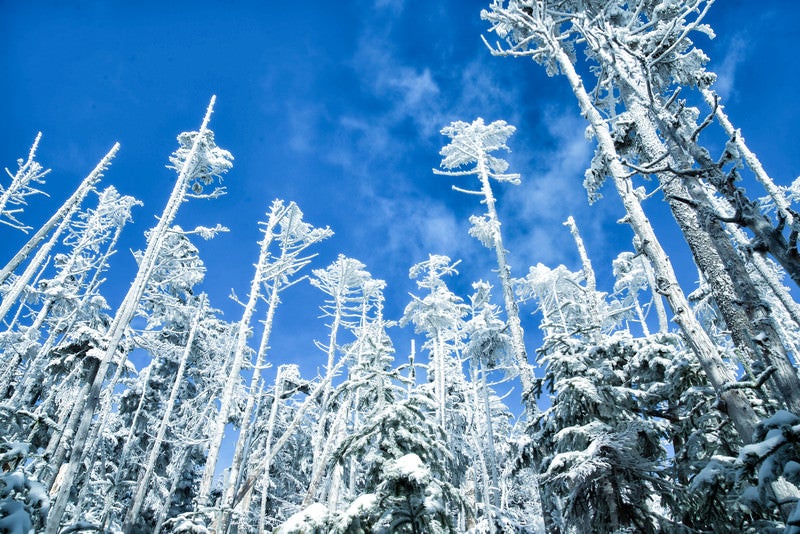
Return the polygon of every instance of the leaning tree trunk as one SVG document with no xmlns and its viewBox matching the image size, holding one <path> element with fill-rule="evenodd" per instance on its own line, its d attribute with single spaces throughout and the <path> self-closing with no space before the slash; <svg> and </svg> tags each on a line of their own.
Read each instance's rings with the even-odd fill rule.
<svg viewBox="0 0 800 534">
<path fill-rule="evenodd" d="M 41 227 L 0 272 L 0 284 L 4 283 L 16 269 L 46 237 L 54 228 L 64 226 L 76 211 L 86 196 L 102 176 L 103 171 L 107 168 L 119 149 L 119 143 L 116 143 L 98 164 L 95 168 L 81 183 L 75 191 L 46 223 Z M 6 314 L 12 302 L 18 298 L 19 294 L 14 295 L 11 290 L 3 300 L 0 310 L 0 318 Z M 22 287 L 29 281 L 22 276 Z M 9 303 L 5 304 L 7 299 Z"/>
<path fill-rule="evenodd" d="M 673 312 L 675 321 L 680 328 L 687 343 L 697 357 L 710 383 L 722 401 L 721 405 L 732 421 L 744 443 L 750 443 L 758 419 L 743 391 L 729 388 L 735 379 L 723 361 L 716 347 L 695 317 L 685 296 L 679 285 L 672 265 L 643 210 L 627 172 L 619 158 L 606 122 L 594 106 L 570 58 L 556 39 L 550 37 L 549 44 L 553 58 L 567 78 L 576 97 L 583 115 L 589 122 L 597 139 L 598 147 L 605 158 L 609 172 L 627 214 L 626 221 L 631 227 L 638 240 L 640 248 L 653 267 L 656 279 L 655 290 L 665 296 Z"/>
<path fill-rule="evenodd" d="M 274 229 L 277 225 L 280 218 L 276 213 L 272 213 L 268 221 L 260 247 L 259 257 L 250 287 L 248 300 L 244 308 L 242 316 L 238 324 L 235 347 L 231 366 L 220 401 L 220 409 L 216 418 L 209 446 L 209 451 L 198 494 L 197 502 L 201 506 L 209 506 L 209 498 L 226 425 L 227 425 L 234 398 L 235 390 L 241 381 L 241 373 L 247 348 L 247 338 L 250 331 L 250 326 L 258 301 L 261 296 L 261 287 L 268 264 L 269 256 L 269 250 L 274 234 Z M 256 368 L 254 372 L 254 378 L 260 374 L 260 369 Z"/>
<path fill-rule="evenodd" d="M 750 150 L 739 130 L 735 129 L 721 105 L 719 105 L 715 93 L 707 87 L 702 87 L 701 91 L 707 103 L 712 108 L 720 124 L 730 139 L 735 145 L 747 165 L 752 171 L 756 178 L 763 186 L 775 204 L 776 209 L 780 217 L 786 221 L 790 228 L 794 228 L 795 220 L 794 213 L 786 199 L 785 195 L 774 182 L 765 170 L 757 156 Z"/>
<path fill-rule="evenodd" d="M 281 397 L 283 389 L 283 366 L 279 366 L 276 374 L 275 385 L 273 391 L 273 399 L 267 424 L 267 434 L 265 438 L 265 457 L 271 457 L 273 435 Z M 270 478 L 270 465 L 268 462 L 264 469 L 258 526 L 258 534 L 264 534 L 264 524 L 266 512 L 266 505 L 269 492 Z"/>
<path fill-rule="evenodd" d="M 742 259 L 733 247 L 730 237 L 712 213 L 713 204 L 704 185 L 697 178 L 686 177 L 684 183 L 671 174 L 660 173 L 659 178 L 666 197 L 696 261 L 707 281 L 736 346 L 745 354 L 750 354 L 753 359 L 761 359 L 776 370 L 769 382 L 774 396 L 780 399 L 790 411 L 800 412 L 800 380 L 786 353 L 776 329 Z M 682 155 L 678 145 L 674 143 L 669 148 L 660 141 L 653 121 L 649 118 L 645 107 L 633 91 L 623 89 L 622 94 L 634 119 L 643 149 L 650 161 L 670 153 L 661 161 L 672 167 L 677 163 L 686 165 L 688 157 Z M 700 207 L 699 214 L 686 201 L 687 197 Z M 670 126 L 661 124 L 662 131 Z"/>
<path fill-rule="evenodd" d="M 142 257 L 136 276 L 115 315 L 106 335 L 108 344 L 101 358 L 98 371 L 84 400 L 80 424 L 76 433 L 68 467 L 63 478 L 63 484 L 56 497 L 48 516 L 45 534 L 57 534 L 69 499 L 70 493 L 80 466 L 94 414 L 106 374 L 118 352 L 118 348 L 125 332 L 136 311 L 137 307 L 154 267 L 164 239 L 175 218 L 179 209 L 185 198 L 189 182 L 192 177 L 193 165 L 200 147 L 200 142 L 206 134 L 216 97 L 212 97 L 199 131 L 183 164 L 167 204 L 152 233 L 147 247 Z M 124 361 L 119 361 L 116 365 L 123 365 Z M 124 360 L 125 356 L 120 354 L 120 360 Z"/>
<path fill-rule="evenodd" d="M 310 407 L 322 393 L 325 388 L 329 386 L 334 374 L 342 364 L 344 360 L 340 360 L 331 373 L 327 373 L 323 379 L 311 393 L 309 393 L 306 399 L 296 412 L 294 417 L 284 432 L 274 445 L 270 447 L 262 459 L 243 484 L 239 490 L 233 505 L 234 507 L 246 497 L 253 489 L 255 484 L 265 473 L 269 469 L 274 458 L 286 444 L 300 424 L 303 418 Z"/>
<path fill-rule="evenodd" d="M 304 508 L 310 505 L 316 497 L 320 486 L 323 480 L 326 469 L 328 465 L 328 460 L 336 443 L 340 427 L 344 422 L 346 418 L 349 407 L 346 396 L 340 400 L 341 404 L 331 425 L 329 433 L 319 454 L 319 458 L 315 458 L 315 467 L 312 471 L 312 476 L 304 498 L 302 504 Z"/>
<path fill-rule="evenodd" d="M 142 381 L 142 392 L 131 422 L 127 430 L 123 443 L 122 451 L 117 462 L 116 471 L 104 503 L 103 510 L 101 516 L 104 522 L 110 511 L 112 505 L 115 500 L 117 492 L 121 482 L 125 465 L 129 460 L 134 443 L 134 439 L 139 421 L 148 392 L 148 385 L 153 366 L 151 364 L 147 369 Z M 89 485 L 85 484 L 84 489 Z M 90 465 L 94 463 L 90 461 Z"/>
<path fill-rule="evenodd" d="M 490 221 L 497 230 L 494 235 L 494 246 L 498 267 L 498 275 L 501 283 L 507 320 L 522 388 L 522 399 L 528 416 L 531 420 L 539 412 L 534 393 L 535 388 L 524 340 L 524 333 L 519 316 L 519 308 L 512 288 L 510 267 L 508 263 L 500 229 L 501 225 L 495 206 L 495 199 L 490 185 L 487 164 L 482 153 L 477 162 L 478 175 L 481 182 L 481 188 Z"/>
<path fill-rule="evenodd" d="M 576 245 L 582 265 L 582 272 L 584 276 L 590 317 L 596 322 L 592 326 L 592 330 L 591 337 L 593 341 L 597 341 L 597 335 L 602 327 L 602 319 L 600 311 L 600 301 L 598 297 L 596 285 L 596 278 L 594 270 L 578 228 L 572 216 L 569 216 L 567 220 L 564 224 L 568 227 Z"/>
<path fill-rule="evenodd" d="M 261 377 L 261 372 L 265 364 L 267 350 L 276 311 L 279 301 L 279 294 L 281 281 L 279 275 L 273 279 L 268 304 L 268 308 L 256 358 L 256 362 L 250 382 L 248 400 L 234 454 L 228 474 L 229 480 L 223 499 L 223 514 L 219 529 L 221 533 L 226 533 L 232 511 L 232 507 L 241 477 L 246 445 L 251 439 L 253 422 L 251 420 L 251 416 L 255 402 L 256 393 Z"/>
</svg>

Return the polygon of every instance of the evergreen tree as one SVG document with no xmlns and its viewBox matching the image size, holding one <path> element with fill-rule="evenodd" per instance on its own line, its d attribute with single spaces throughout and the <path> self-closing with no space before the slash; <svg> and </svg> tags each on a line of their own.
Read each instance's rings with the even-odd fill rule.
<svg viewBox="0 0 800 534">
<path fill-rule="evenodd" d="M 14 208 L 10 206 L 23 206 L 27 204 L 26 197 L 38 194 L 46 194 L 32 184 L 44 184 L 44 178 L 51 170 L 44 169 L 40 163 L 35 160 L 36 151 L 41 138 L 41 131 L 36 137 L 26 159 L 17 159 L 18 169 L 13 175 L 6 167 L 6 172 L 11 179 L 11 183 L 4 187 L 0 184 L 0 222 L 19 230 L 26 232 L 31 229 L 18 220 L 16 215 L 22 212 L 23 208 Z"/>
</svg>

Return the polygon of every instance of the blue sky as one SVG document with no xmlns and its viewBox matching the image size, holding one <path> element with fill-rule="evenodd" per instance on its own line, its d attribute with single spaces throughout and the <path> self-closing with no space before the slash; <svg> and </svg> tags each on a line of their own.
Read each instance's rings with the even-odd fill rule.
<svg viewBox="0 0 800 534">
<path fill-rule="evenodd" d="M 437 132 L 453 120 L 504 119 L 519 129 L 509 142 L 511 170 L 522 174 L 523 186 L 498 188 L 499 207 L 515 276 L 522 276 L 533 263 L 579 265 L 568 231 L 561 224 L 571 213 L 577 220 L 603 285 L 610 288 L 610 259 L 630 247 L 630 230 L 614 223 L 622 214 L 611 190 L 591 208 L 580 185 L 592 148 L 583 136 L 585 126 L 565 79 L 548 77 L 533 61 L 492 58 L 479 37 L 488 27 L 478 16 L 489 0 L 245 2 L 49 2 L 0 0 L 0 67 L 5 75 L 0 88 L 0 164 L 13 169 L 17 158 L 25 155 L 37 131 L 44 132 L 38 159 L 53 170 L 45 187 L 51 198 L 35 197 L 21 219 L 34 227 L 43 222 L 116 141 L 123 147 L 103 182 L 142 200 L 108 277 L 106 292 L 114 308 L 130 282 L 135 264 L 128 250 L 144 247 L 143 233 L 163 207 L 175 176 L 164 167 L 181 131 L 197 129 L 211 94 L 219 98 L 211 124 L 219 145 L 234 153 L 234 168 L 225 178 L 229 194 L 219 200 L 185 204 L 177 222 L 183 226 L 224 224 L 232 231 L 210 242 L 197 242 L 209 272 L 203 288 L 229 320 L 238 320 L 240 309 L 226 298 L 231 289 L 245 295 L 257 254 L 258 226 L 273 198 L 296 201 L 313 225 L 329 225 L 337 234 L 320 249 L 315 267 L 324 267 L 340 252 L 363 261 L 375 277 L 388 280 L 387 315 L 398 319 L 414 287 L 407 268 L 435 252 L 464 260 L 453 286 L 465 298 L 472 280 L 493 279 L 491 253 L 467 235 L 468 215 L 481 211 L 476 199 L 450 191 L 450 178 L 432 175 L 444 139 Z M 800 172 L 796 125 L 800 123 L 798 46 L 800 4 L 786 0 L 728 1 L 715 4 L 708 20 L 719 36 L 713 41 L 698 37 L 698 43 L 711 56 L 727 111 L 778 183 L 789 184 Z M 276 359 L 318 358 L 311 339 L 325 336 L 323 321 L 316 318 L 323 296 L 305 283 L 286 292 L 272 343 Z M 689 284 L 696 276 L 677 237 L 661 201 L 650 201 L 663 237 Z M 6 261 L 26 239 L 23 235 L 1 227 L 0 262 Z M 398 357 L 407 354 L 407 345 L 398 345 Z M 529 332 L 537 324 L 525 318 Z"/>
</svg>

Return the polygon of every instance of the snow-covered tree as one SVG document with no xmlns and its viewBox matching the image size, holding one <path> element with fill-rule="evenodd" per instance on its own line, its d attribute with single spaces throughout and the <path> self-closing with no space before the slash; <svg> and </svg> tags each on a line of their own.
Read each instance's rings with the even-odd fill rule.
<svg viewBox="0 0 800 534">
<path fill-rule="evenodd" d="M 61 235 L 68 227 L 72 218 L 77 212 L 84 199 L 102 177 L 102 173 L 107 169 L 119 149 L 119 144 L 115 144 L 105 156 L 57 211 L 31 238 L 6 265 L 0 272 L 0 284 L 5 283 L 14 272 L 50 234 L 51 238 L 39 248 L 30 260 L 27 267 L 11 281 L 8 288 L 3 291 L 3 298 L 0 304 L 0 318 L 5 317 L 8 313 L 36 272 L 40 269 Z"/>
<path fill-rule="evenodd" d="M 508 150 L 507 140 L 516 130 L 504 121 L 495 121 L 487 125 L 480 117 L 470 124 L 458 120 L 440 132 L 451 139 L 451 143 L 443 147 L 440 153 L 444 157 L 440 165 L 443 170 L 434 170 L 435 173 L 455 177 L 469 175 L 475 175 L 480 183 L 480 192 L 453 186 L 456 191 L 482 196 L 481 203 L 486 205 L 486 215 L 470 217 L 471 227 L 470 234 L 477 238 L 483 245 L 495 251 L 509 329 L 522 387 L 523 401 L 531 416 L 537 411 L 534 399 L 534 384 L 524 340 L 524 334 L 519 317 L 518 303 L 515 299 L 511 281 L 511 270 L 503 243 L 500 222 L 495 205 L 496 201 L 492 189 L 490 179 L 517 185 L 521 182 L 519 175 L 506 173 L 509 165 L 507 161 L 492 154 L 500 150 Z"/>
<path fill-rule="evenodd" d="M 492 30 L 508 45 L 491 47 L 494 54 L 530 57 L 544 65 L 550 75 L 560 73 L 566 77 L 597 142 L 596 154 L 591 167 L 587 172 L 585 184 L 591 196 L 597 191 L 607 176 L 611 178 L 627 214 L 625 220 L 632 228 L 638 245 L 653 267 L 658 291 L 664 294 L 673 312 L 673 318 L 680 327 L 703 367 L 710 382 L 723 400 L 726 411 L 736 426 L 743 441 L 749 441 L 758 418 L 748 400 L 741 390 L 725 387 L 735 379 L 712 342 L 692 313 L 688 302 L 678 282 L 673 268 L 641 206 L 642 196 L 631 180 L 633 174 L 618 150 L 626 138 L 618 131 L 613 132 L 605 114 L 614 104 L 612 87 L 600 84 L 594 94 L 587 90 L 576 68 L 575 47 L 574 39 L 586 22 L 596 20 L 590 16 L 590 9 L 600 9 L 599 21 L 612 14 L 603 12 L 603 5 L 618 10 L 617 4 L 593 4 L 585 6 L 573 1 L 559 2 L 558 6 L 547 3 L 518 0 L 496 0 L 481 15 L 492 24 Z M 685 228 L 691 228 L 691 218 L 697 219 L 695 213 L 685 213 L 687 205 L 680 207 L 678 202 L 674 205 L 681 214 L 687 214 Z M 715 249 L 711 246 L 703 247 L 698 237 L 696 251 L 711 258 Z M 612 98 L 607 102 L 598 97 Z M 657 3 L 649 7 L 657 10 Z M 589 45 L 596 44 L 587 38 Z"/>
<path fill-rule="evenodd" d="M 340 425 L 344 424 L 347 413 L 346 406 L 348 399 L 334 399 L 335 390 L 332 381 L 340 364 L 346 364 L 345 354 L 341 354 L 341 328 L 354 329 L 362 316 L 366 297 L 364 287 L 372 277 L 364 268 L 364 263 L 340 254 L 337 259 L 326 268 L 314 270 L 311 283 L 325 293 L 328 297 L 322 309 L 324 317 L 330 318 L 328 341 L 326 345 L 319 343 L 319 347 L 326 352 L 326 358 L 324 381 L 326 385 L 322 390 L 317 422 L 312 436 L 313 456 L 312 477 L 304 501 L 305 506 L 316 500 L 318 491 L 328 460 L 336 441 Z"/>
<path fill-rule="evenodd" d="M 248 396 L 242 419 L 240 434 L 229 473 L 229 480 L 224 496 L 222 530 L 226 529 L 231 507 L 241 479 L 245 450 L 251 440 L 252 417 L 258 389 L 260 388 L 262 371 L 266 365 L 267 350 L 273 323 L 281 292 L 305 277 L 295 277 L 301 269 L 309 264 L 314 255 L 304 255 L 308 248 L 331 236 L 333 232 L 328 228 L 315 228 L 303 220 L 303 214 L 294 202 L 284 205 L 283 201 L 277 200 L 272 204 L 264 231 L 260 254 L 249 297 L 240 325 L 229 381 L 238 381 L 245 349 L 245 341 L 256 302 L 260 298 L 266 299 L 268 305 L 264 326 L 256 354 L 248 392 Z M 277 252 L 269 250 L 273 244 L 277 247 Z M 206 469 L 212 469 L 210 460 Z M 225 405 L 224 401 L 220 413 L 220 418 Z M 218 445 L 213 441 L 212 447 Z"/>
<path fill-rule="evenodd" d="M 411 294 L 412 300 L 407 306 L 400 324 L 404 326 L 409 323 L 414 323 L 416 332 L 425 334 L 427 339 L 423 347 L 429 350 L 431 357 L 427 368 L 429 380 L 433 381 L 433 389 L 437 404 L 436 412 L 438 421 L 443 429 L 447 427 L 447 400 L 448 390 L 453 380 L 462 375 L 458 354 L 462 336 L 463 319 L 469 310 L 462 299 L 450 291 L 442 277 L 457 274 L 456 267 L 460 261 L 452 262 L 449 257 L 440 255 L 429 255 L 429 259 L 412 266 L 409 272 L 410 277 L 417 280 L 417 287 L 429 292 L 421 298 Z"/>
<path fill-rule="evenodd" d="M 449 454 L 442 429 L 435 423 L 430 421 L 426 413 L 433 408 L 432 398 L 424 394 L 413 394 L 409 397 L 398 400 L 373 413 L 359 430 L 344 441 L 336 455 L 344 457 L 354 455 L 365 467 L 363 493 L 351 503 L 347 510 L 332 521 L 343 532 L 359 528 L 364 531 L 383 532 L 454 532 L 451 511 L 460 505 L 455 489 L 449 484 L 446 463 Z"/>
<path fill-rule="evenodd" d="M 51 171 L 42 167 L 40 163 L 35 160 L 36 153 L 41 137 L 41 131 L 36 137 L 26 159 L 17 159 L 18 169 L 13 175 L 6 167 L 6 172 L 11 179 L 11 183 L 4 187 L 0 184 L 0 223 L 5 224 L 19 230 L 26 232 L 32 228 L 17 220 L 17 215 L 24 209 L 11 206 L 27 206 L 27 197 L 37 194 L 46 194 L 33 184 L 44 184 L 44 177 Z"/>
<path fill-rule="evenodd" d="M 199 131 L 184 133 L 179 136 L 180 147 L 170 159 L 173 168 L 178 171 L 178 177 L 167 204 L 156 226 L 152 231 L 147 248 L 142 256 L 136 276 L 116 313 L 106 334 L 106 345 L 98 359 L 99 363 L 81 407 L 80 423 L 76 431 L 68 466 L 63 473 L 62 482 L 49 515 L 46 532 L 52 534 L 58 532 L 80 466 L 94 414 L 107 373 L 118 354 L 120 343 L 135 313 L 147 282 L 151 275 L 159 253 L 180 206 L 188 196 L 202 196 L 203 187 L 213 183 L 214 179 L 230 169 L 232 156 L 226 151 L 217 147 L 208 125 L 214 102 L 213 97 Z M 204 196 L 217 196 L 220 190 L 216 190 Z"/>
</svg>

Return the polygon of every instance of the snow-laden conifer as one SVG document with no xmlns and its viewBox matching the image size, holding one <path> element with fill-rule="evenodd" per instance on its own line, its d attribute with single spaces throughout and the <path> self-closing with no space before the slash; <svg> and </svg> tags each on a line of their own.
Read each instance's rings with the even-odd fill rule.
<svg viewBox="0 0 800 534">
<path fill-rule="evenodd" d="M 459 366 L 456 351 L 459 351 L 462 335 L 463 319 L 468 310 L 462 299 L 450 291 L 442 277 L 457 274 L 456 267 L 460 261 L 452 262 L 449 257 L 441 255 L 429 255 L 429 259 L 412 266 L 409 272 L 410 277 L 417 279 L 417 286 L 428 292 L 420 298 L 412 294 L 412 301 L 407 305 L 400 326 L 410 323 L 414 324 L 416 332 L 425 334 L 427 339 L 423 347 L 429 350 L 431 357 L 427 368 L 429 377 L 434 382 L 433 390 L 437 405 L 436 412 L 438 421 L 443 430 L 447 425 L 447 405 L 448 377 L 451 383 L 462 372 L 451 373 Z"/>
<path fill-rule="evenodd" d="M 495 205 L 496 201 L 489 179 L 518 185 L 521 181 L 518 174 L 506 173 L 509 163 L 493 154 L 500 150 L 509 150 L 506 142 L 516 129 L 504 121 L 495 121 L 487 125 L 480 117 L 470 124 L 462 121 L 453 122 L 450 126 L 443 128 L 441 133 L 451 139 L 450 143 L 441 149 L 442 161 L 440 165 L 443 170 L 434 170 L 435 173 L 455 177 L 473 175 L 479 179 L 480 191 L 474 191 L 453 186 L 455 191 L 482 196 L 481 203 L 486 205 L 486 215 L 470 218 L 471 225 L 470 234 L 480 240 L 483 245 L 495 251 L 509 329 L 522 387 L 523 402 L 532 416 L 536 411 L 533 391 L 534 387 L 532 374 L 524 341 L 524 334 L 519 317 L 518 305 L 515 299 L 511 282 L 511 269 L 507 259 L 507 252 L 503 244 L 500 222 Z"/>
<path fill-rule="evenodd" d="M 5 170 L 11 181 L 7 186 L 0 185 L 0 223 L 7 225 L 27 233 L 31 228 L 20 221 L 16 216 L 25 209 L 11 206 L 27 206 L 27 197 L 37 194 L 46 194 L 33 184 L 44 184 L 44 177 L 51 171 L 42 167 L 40 163 L 35 160 L 36 152 L 42 135 L 40 131 L 36 137 L 26 159 L 17 159 L 18 168 L 16 172 L 12 174 L 7 167 Z"/>
<path fill-rule="evenodd" d="M 726 409 L 737 428 L 743 441 L 748 442 L 756 424 L 757 416 L 745 395 L 739 390 L 725 387 L 735 379 L 711 341 L 691 312 L 689 304 L 677 281 L 673 268 L 641 206 L 641 199 L 631 181 L 633 174 L 625 166 L 618 151 L 618 141 L 625 142 L 627 137 L 615 138 L 603 113 L 614 106 L 615 101 L 608 85 L 600 83 L 594 96 L 587 90 L 576 69 L 573 38 L 585 24 L 587 11 L 580 10 L 577 2 L 564 2 L 558 7 L 538 2 L 529 5 L 517 0 L 504 1 L 496 0 L 481 15 L 492 24 L 492 30 L 507 43 L 507 48 L 499 44 L 491 48 L 494 54 L 530 57 L 545 65 L 550 74 L 562 73 L 568 80 L 572 89 L 597 141 L 596 157 L 598 176 L 610 176 L 626 210 L 625 222 L 630 224 L 642 253 L 646 256 L 653 267 L 658 289 L 668 300 L 676 321 L 703 366 L 710 382 L 724 400 Z M 573 16 L 574 25 L 560 25 L 565 14 Z M 652 53 L 655 57 L 667 57 L 659 55 L 674 50 L 671 46 Z M 658 3 L 648 7 L 658 10 Z M 601 20 L 611 13 L 601 13 Z M 711 246 L 705 252 L 713 252 Z M 622 9 L 615 5 L 614 10 Z M 598 4 L 594 8 L 603 8 Z"/>
<path fill-rule="evenodd" d="M 47 534 L 55 534 L 60 526 L 83 454 L 93 417 L 108 370 L 116 356 L 120 342 L 136 310 L 161 248 L 180 207 L 193 187 L 196 191 L 231 168 L 230 153 L 217 147 L 208 126 L 215 98 L 212 98 L 199 131 L 181 135 L 181 148 L 170 158 L 173 168 L 178 171 L 178 176 L 166 206 L 150 238 L 148 246 L 143 255 L 136 276 L 117 311 L 107 332 L 106 345 L 98 359 L 99 363 L 81 411 L 80 424 L 76 432 L 68 466 L 64 473 L 62 482 L 49 516 L 46 530 Z"/>
</svg>

